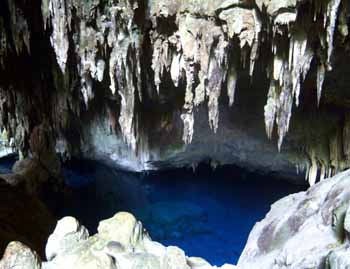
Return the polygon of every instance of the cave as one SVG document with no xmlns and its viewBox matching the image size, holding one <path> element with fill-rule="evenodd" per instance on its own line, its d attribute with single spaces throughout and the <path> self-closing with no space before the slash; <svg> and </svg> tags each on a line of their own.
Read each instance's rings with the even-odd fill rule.
<svg viewBox="0 0 350 269">
<path fill-rule="evenodd" d="M 31 0 L 0 0 L 0 269 L 228 269 L 344 269 L 350 267 L 350 70 L 350 1 L 343 0 Z"/>
</svg>

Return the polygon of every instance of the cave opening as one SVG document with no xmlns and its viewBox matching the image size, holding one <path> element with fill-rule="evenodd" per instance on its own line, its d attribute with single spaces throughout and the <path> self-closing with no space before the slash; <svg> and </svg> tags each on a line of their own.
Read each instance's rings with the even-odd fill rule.
<svg viewBox="0 0 350 269">
<path fill-rule="evenodd" d="M 157 241 L 165 245 L 173 245 L 178 246 L 184 250 L 188 256 L 205 257 L 211 264 L 220 266 L 225 263 L 236 263 L 246 243 L 249 233 L 256 222 L 264 218 L 273 203 L 279 199 L 290 194 L 305 190 L 308 186 L 293 183 L 271 175 L 263 175 L 233 166 L 226 166 L 215 169 L 206 164 L 199 165 L 195 171 L 191 169 L 176 169 L 158 172 L 140 173 L 133 173 L 113 169 L 95 161 L 83 160 L 71 160 L 64 165 L 63 172 L 67 189 L 64 194 L 44 193 L 43 199 L 57 218 L 68 216 L 75 216 L 92 234 L 96 233 L 99 221 L 109 218 L 119 211 L 127 211 L 133 214 L 141 221 L 153 240 Z M 8 172 L 15 158 L 2 160 L 0 168 L 4 172 Z"/>
</svg>

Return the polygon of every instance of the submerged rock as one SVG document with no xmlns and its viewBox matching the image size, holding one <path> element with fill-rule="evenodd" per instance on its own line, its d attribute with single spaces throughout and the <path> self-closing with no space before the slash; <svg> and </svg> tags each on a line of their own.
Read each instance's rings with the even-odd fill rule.
<svg viewBox="0 0 350 269">
<path fill-rule="evenodd" d="M 152 204 L 144 208 L 136 210 L 144 221 L 150 224 L 148 228 L 152 233 L 155 238 L 169 239 L 170 238 L 177 238 L 184 235 L 196 234 L 209 232 L 202 227 L 203 223 L 206 219 L 206 213 L 204 209 L 195 204 L 184 201 L 170 201 L 168 202 L 160 202 Z M 193 224 L 198 222 L 198 226 Z"/>
</svg>

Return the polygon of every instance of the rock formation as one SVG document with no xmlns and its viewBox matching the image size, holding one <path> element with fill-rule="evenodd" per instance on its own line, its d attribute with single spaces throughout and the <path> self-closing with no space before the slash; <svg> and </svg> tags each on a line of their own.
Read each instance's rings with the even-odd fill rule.
<svg viewBox="0 0 350 269">
<path fill-rule="evenodd" d="M 159 269 L 163 268 L 184 269 L 209 269 L 218 267 L 213 267 L 203 259 L 195 257 L 186 257 L 184 252 L 179 248 L 172 246 L 166 247 L 152 240 L 139 222 L 131 214 L 124 212 L 120 212 L 111 218 L 100 222 L 98 229 L 98 233 L 89 237 L 87 230 L 82 226 L 72 217 L 66 217 L 59 221 L 54 232 L 49 239 L 46 248 L 46 253 L 48 261 L 42 264 L 42 268 L 50 269 L 61 268 L 102 268 L 106 269 L 123 268 L 140 268 Z M 227 264 L 219 268 L 226 269 L 233 269 L 235 266 Z"/>
<path fill-rule="evenodd" d="M 275 172 L 294 177 L 297 171 L 305 173 L 311 185 L 319 178 L 327 177 L 350 166 L 348 141 L 349 127 L 347 82 L 348 74 L 348 28 L 347 24 L 348 2 L 339 0 L 297 0 L 289 1 L 241 0 L 185 1 L 151 0 L 147 1 L 125 0 L 116 1 L 36 0 L 29 5 L 23 0 L 1 2 L 0 15 L 0 103 L 2 134 L 2 149 L 10 147 L 19 151 L 24 157 L 30 154 L 29 139 L 35 127 L 45 123 L 54 140 L 55 150 L 65 159 L 73 155 L 103 160 L 115 166 L 138 171 L 178 166 L 190 166 L 207 159 L 219 164 L 231 163 L 264 171 Z"/>
<path fill-rule="evenodd" d="M 263 220 L 255 225 L 250 235 L 246 246 L 241 256 L 238 264 L 238 268 L 327 268 L 348 268 L 350 265 L 348 257 L 349 253 L 349 191 L 347 187 L 350 179 L 350 172 L 346 171 L 332 178 L 327 179 L 310 188 L 307 192 L 297 193 L 284 198 L 272 205 L 271 210 Z"/>
</svg>

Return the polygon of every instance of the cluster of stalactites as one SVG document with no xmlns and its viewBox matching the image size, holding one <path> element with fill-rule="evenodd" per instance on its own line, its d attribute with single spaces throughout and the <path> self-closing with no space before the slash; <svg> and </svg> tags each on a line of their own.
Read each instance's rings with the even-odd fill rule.
<svg viewBox="0 0 350 269">
<path fill-rule="evenodd" d="M 113 94 L 119 95 L 121 102 L 119 121 L 121 131 L 127 144 L 136 150 L 137 144 L 135 106 L 135 98 L 140 91 L 141 79 L 140 52 L 142 38 L 134 25 L 134 13 L 137 8 L 137 2 L 124 0 L 117 3 L 103 10 L 99 10 L 99 1 L 92 1 L 88 3 L 77 0 L 42 0 L 42 11 L 45 28 L 50 24 L 52 29 L 51 44 L 55 51 L 58 65 L 63 73 L 67 72 L 67 66 L 69 43 L 69 35 L 71 34 L 78 64 L 77 68 L 80 76 L 80 83 L 81 91 L 86 108 L 88 108 L 89 101 L 94 98 L 93 81 L 102 82 L 105 75 L 106 61 L 109 62 L 110 89 Z M 97 23 L 93 26 L 88 25 L 87 21 L 92 19 Z M 78 14 L 72 15 L 73 6 Z M 71 33 L 72 23 L 76 32 Z M 109 59 L 106 56 L 106 51 L 110 51 Z M 76 20 L 74 16 L 79 16 Z"/>
<path fill-rule="evenodd" d="M 234 59 L 228 59 L 230 44 L 235 36 L 240 40 L 239 44 L 242 50 L 242 61 L 244 66 L 246 60 L 247 50 L 250 51 L 250 74 L 252 75 L 257 55 L 259 44 L 259 35 L 262 26 L 255 9 L 251 9 L 235 6 L 220 11 L 219 18 L 228 23 L 222 26 L 217 24 L 214 17 L 209 18 L 187 13 L 178 14 L 176 20 L 178 30 L 170 36 L 152 33 L 151 40 L 154 48 L 152 62 L 152 67 L 155 73 L 155 84 L 158 91 L 163 76 L 167 70 L 175 86 L 179 85 L 180 80 L 186 81 L 185 99 L 181 117 L 184 125 L 183 140 L 186 144 L 191 143 L 194 130 L 194 114 L 195 108 L 206 102 L 208 109 L 209 126 L 216 133 L 219 123 L 219 100 L 223 86 L 227 84 L 227 94 L 229 98 L 229 106 L 233 105 L 237 80 L 237 67 Z"/>
<path fill-rule="evenodd" d="M 249 74 L 253 76 L 254 67 L 257 60 L 261 42 L 262 22 L 259 6 L 250 4 L 246 1 L 232 1 L 232 4 L 220 6 L 215 14 L 204 16 L 186 11 L 175 14 L 176 29 L 171 33 L 165 33 L 157 30 L 157 20 L 152 20 L 153 30 L 147 33 L 152 44 L 153 53 L 151 66 L 154 72 L 154 83 L 158 93 L 164 76 L 169 73 L 176 88 L 181 82 L 186 82 L 185 97 L 181 115 L 183 123 L 183 141 L 187 144 L 191 143 L 194 131 L 195 108 L 204 103 L 208 106 L 209 125 L 215 133 L 219 125 L 219 100 L 223 86 L 227 84 L 227 93 L 229 100 L 229 105 L 233 105 L 239 67 L 249 67 Z M 72 33 L 73 46 L 77 59 L 81 83 L 81 90 L 86 106 L 94 96 L 93 80 L 100 82 L 104 80 L 107 62 L 111 93 L 120 95 L 121 104 L 119 122 L 125 140 L 133 149 L 137 148 L 138 141 L 136 128 L 137 116 L 135 112 L 137 96 L 141 102 L 141 51 L 143 34 L 134 21 L 137 2 L 124 0 L 106 7 L 102 10 L 98 8 L 99 0 L 84 4 L 77 0 L 42 0 L 42 10 L 45 28 L 49 22 L 52 28 L 51 43 L 56 53 L 57 62 L 62 72 L 66 72 L 71 24 L 75 23 L 75 33 Z M 325 74 L 331 67 L 331 59 L 338 14 L 341 0 L 313 1 L 314 15 L 300 21 L 298 7 L 278 10 L 272 14 L 268 14 L 267 24 L 272 30 L 270 37 L 272 58 L 267 70 L 270 81 L 270 87 L 264 112 L 267 136 L 271 139 L 275 125 L 277 129 L 279 150 L 288 131 L 294 102 L 299 106 L 299 97 L 302 85 L 311 67 L 313 61 L 317 63 L 317 101 L 320 102 Z M 310 157 L 310 168 L 307 173 L 311 183 L 315 181 L 315 161 Z M 320 26 L 318 32 L 308 33 L 305 22 Z M 78 14 L 80 20 L 74 20 L 71 9 L 74 5 L 77 11 L 88 14 Z M 240 53 L 232 50 L 234 40 L 239 40 Z M 316 37 L 319 41 L 320 50 L 315 51 L 312 45 Z M 162 16 L 170 20 L 166 11 L 149 16 Z M 88 25 L 86 17 L 95 20 L 94 27 Z M 233 59 L 227 55 L 240 55 L 241 59 Z M 321 165 L 321 171 L 328 170 Z M 91 9 L 97 11 L 90 14 Z M 85 5 L 90 5 L 80 11 Z"/>
<path fill-rule="evenodd" d="M 310 186 L 314 185 L 318 180 L 322 180 L 333 176 L 339 172 L 350 167 L 350 115 L 346 113 L 343 124 L 337 125 L 334 133 L 328 137 L 323 137 L 321 141 L 316 140 L 310 143 L 308 147 L 305 150 L 308 157 L 308 162 L 300 163 L 296 165 L 297 173 L 304 171 L 305 173 L 305 179 L 309 182 Z"/>
<path fill-rule="evenodd" d="M 338 16 L 338 11 L 341 1 L 337 0 L 331 0 L 326 3 L 321 3 L 313 0 L 314 14 L 313 18 L 308 21 L 304 17 L 298 22 L 298 11 L 281 13 L 275 17 L 272 23 L 273 27 L 272 49 L 273 59 L 269 69 L 268 75 L 270 76 L 270 87 L 265 108 L 265 124 L 267 136 L 271 139 L 273 132 L 274 126 L 277 125 L 278 141 L 278 149 L 280 150 L 284 138 L 288 131 L 294 102 L 298 107 L 301 87 L 310 69 L 313 59 L 317 64 L 317 74 L 316 78 L 317 94 L 317 102 L 319 105 L 321 98 L 323 85 L 326 71 L 332 69 L 331 59 L 333 51 L 335 30 Z M 328 161 L 320 161 L 316 159 L 316 155 L 314 150 L 310 149 L 308 153 L 310 161 L 306 168 L 306 176 L 311 186 L 315 183 L 318 177 L 322 179 L 331 175 L 340 167 L 338 163 L 331 164 L 331 157 L 327 156 Z M 316 33 L 307 32 L 306 22 L 317 25 L 320 32 Z M 315 37 L 318 41 L 320 47 L 316 52 L 312 47 Z M 332 156 L 332 150 L 335 146 L 331 144 L 330 149 Z M 288 42 L 280 42 L 283 38 Z M 324 20 L 319 22 L 320 17 Z"/>
<path fill-rule="evenodd" d="M 16 1 L 8 0 L 8 4 L 10 19 L 10 26 L 11 36 L 7 36 L 7 30 L 5 29 L 5 25 L 4 18 L 0 17 L 0 67 L 5 68 L 4 63 L 4 59 L 8 54 L 9 51 L 12 50 L 10 44 L 13 44 L 15 52 L 17 55 L 24 51 L 24 48 L 29 55 L 30 53 L 30 39 L 31 37 L 29 28 L 28 23 L 24 15 L 22 10 L 16 6 Z M 10 37 L 12 39 L 10 42 Z"/>
</svg>

